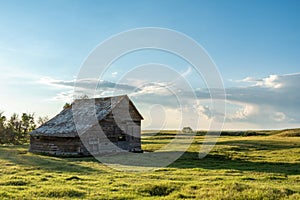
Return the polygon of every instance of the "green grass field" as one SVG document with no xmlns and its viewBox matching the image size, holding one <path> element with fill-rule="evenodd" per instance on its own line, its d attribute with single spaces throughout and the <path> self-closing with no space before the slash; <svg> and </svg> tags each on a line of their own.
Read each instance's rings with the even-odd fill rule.
<svg viewBox="0 0 300 200">
<path fill-rule="evenodd" d="M 237 132 L 227 132 L 219 138 L 218 142 L 209 155 L 203 159 L 198 160 L 198 153 L 204 137 L 199 133 L 187 152 L 175 162 L 169 166 L 155 171 L 145 172 L 120 172 L 112 169 L 100 163 L 91 157 L 85 158 L 61 158 L 27 153 L 28 145 L 16 146 L 0 146 L 0 199 L 132 199 L 188 199 L 192 198 L 205 199 L 300 199 L 300 143 L 299 130 L 286 130 L 284 131 Z M 175 133 L 171 131 L 165 131 L 154 136 L 145 138 L 143 142 L 143 149 L 149 151 L 157 149 L 170 141 Z"/>
</svg>

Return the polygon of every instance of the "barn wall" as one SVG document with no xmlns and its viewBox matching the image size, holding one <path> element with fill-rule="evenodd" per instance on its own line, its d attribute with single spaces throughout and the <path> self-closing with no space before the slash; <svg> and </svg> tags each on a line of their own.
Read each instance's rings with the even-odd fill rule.
<svg viewBox="0 0 300 200">
<path fill-rule="evenodd" d="M 32 152 L 36 152 L 45 153 L 56 155 L 88 155 L 88 153 L 82 144 L 79 137 L 71 138 L 73 137 L 59 137 L 39 136 L 30 136 L 30 149 L 28 149 Z"/>
<path fill-rule="evenodd" d="M 109 141 L 105 138 L 99 133 L 98 126 L 92 128 L 82 137 L 80 137 L 84 140 L 83 144 L 87 145 L 87 149 L 95 154 L 100 153 L 115 152 L 119 150 L 118 147 L 126 151 L 141 151 L 141 117 L 132 103 L 130 103 L 125 99 L 117 105 L 111 113 L 108 114 L 104 119 L 99 122 L 99 124 L 109 140 Z M 116 146 L 109 144 L 111 143 L 115 144 Z"/>
<path fill-rule="evenodd" d="M 113 139 L 112 141 L 116 142 L 119 135 L 125 134 L 127 143 L 125 144 L 120 144 L 123 142 L 118 142 L 118 146 L 120 146 L 124 149 L 129 150 L 141 150 L 141 121 L 142 117 L 134 106 L 128 99 L 124 98 L 103 121 L 100 122 L 102 128 L 103 126 L 105 130 L 107 128 L 104 127 L 110 126 L 110 131 L 106 132 L 108 136 L 109 137 L 113 135 Z"/>
<path fill-rule="evenodd" d="M 116 107 L 113 111 L 112 114 L 115 118 L 117 122 L 120 122 L 121 126 L 120 128 L 126 132 L 129 143 L 131 149 L 141 150 L 141 122 L 142 118 L 141 116 L 131 101 L 130 100 L 129 102 L 127 98 L 124 98 Z"/>
</svg>

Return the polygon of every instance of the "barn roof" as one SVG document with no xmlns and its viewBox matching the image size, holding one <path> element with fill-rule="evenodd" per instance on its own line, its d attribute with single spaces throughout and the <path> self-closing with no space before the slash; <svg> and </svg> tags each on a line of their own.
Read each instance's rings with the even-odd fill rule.
<svg viewBox="0 0 300 200">
<path fill-rule="evenodd" d="M 95 109 L 97 120 L 100 121 L 106 117 L 123 99 L 127 99 L 128 101 L 132 103 L 130 99 L 129 99 L 127 95 L 123 95 L 121 96 L 117 96 L 101 98 L 87 99 L 78 99 L 73 102 L 70 107 L 64 109 L 60 113 L 44 124 L 30 133 L 30 135 L 36 136 L 41 135 L 45 136 L 66 137 L 74 137 L 78 136 L 77 130 L 74 122 L 73 113 L 76 115 L 83 116 L 82 119 L 83 120 L 86 118 L 84 116 L 91 113 L 91 107 L 85 109 L 88 102 L 93 101 L 94 105 L 93 109 Z M 86 129 L 92 126 L 90 124 L 88 121 L 87 123 L 81 122 L 81 124 L 87 124 L 85 128 Z M 79 109 L 71 109 L 75 106 L 82 107 Z M 132 104 L 135 109 L 142 119 L 142 117 L 133 104 Z"/>
</svg>

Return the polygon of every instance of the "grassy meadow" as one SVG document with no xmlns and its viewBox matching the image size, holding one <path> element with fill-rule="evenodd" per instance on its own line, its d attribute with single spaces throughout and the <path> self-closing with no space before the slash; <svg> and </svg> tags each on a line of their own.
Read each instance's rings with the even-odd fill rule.
<svg viewBox="0 0 300 200">
<path fill-rule="evenodd" d="M 190 148 L 177 161 L 166 167 L 155 171 L 143 172 L 122 172 L 114 170 L 100 163 L 91 157 L 85 158 L 60 158 L 34 154 L 27 152 L 28 145 L 11 146 L 5 145 L 0 145 L 0 199 L 136 199 L 242 199 L 300 199 L 300 130 L 284 130 L 282 131 L 259 131 L 237 132 L 224 132 L 209 155 L 203 159 L 198 160 L 198 153 L 204 137 L 202 132 L 198 132 Z M 153 151 L 169 142 L 175 135 L 175 131 L 164 131 L 143 139 L 143 149 L 147 151 Z"/>
</svg>

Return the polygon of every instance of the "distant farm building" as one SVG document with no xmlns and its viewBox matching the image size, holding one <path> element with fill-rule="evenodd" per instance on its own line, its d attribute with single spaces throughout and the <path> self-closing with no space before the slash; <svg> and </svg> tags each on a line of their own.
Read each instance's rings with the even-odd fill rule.
<svg viewBox="0 0 300 200">
<path fill-rule="evenodd" d="M 141 152 L 141 121 L 143 118 L 127 95 L 119 96 L 102 98 L 88 99 L 80 99 L 73 102 L 70 107 L 67 107 L 53 118 L 35 130 L 30 133 L 30 151 L 33 152 L 44 153 L 56 155 L 84 155 L 108 153 L 122 151 L 126 151 Z M 93 103 L 93 108 L 92 110 L 88 108 L 91 103 Z M 95 121 L 91 120 L 88 116 L 93 116 Z M 73 108 L 77 106 L 77 110 Z"/>
<path fill-rule="evenodd" d="M 184 127 L 182 130 L 183 133 L 188 133 L 193 132 L 192 128 L 188 127 Z"/>
</svg>

